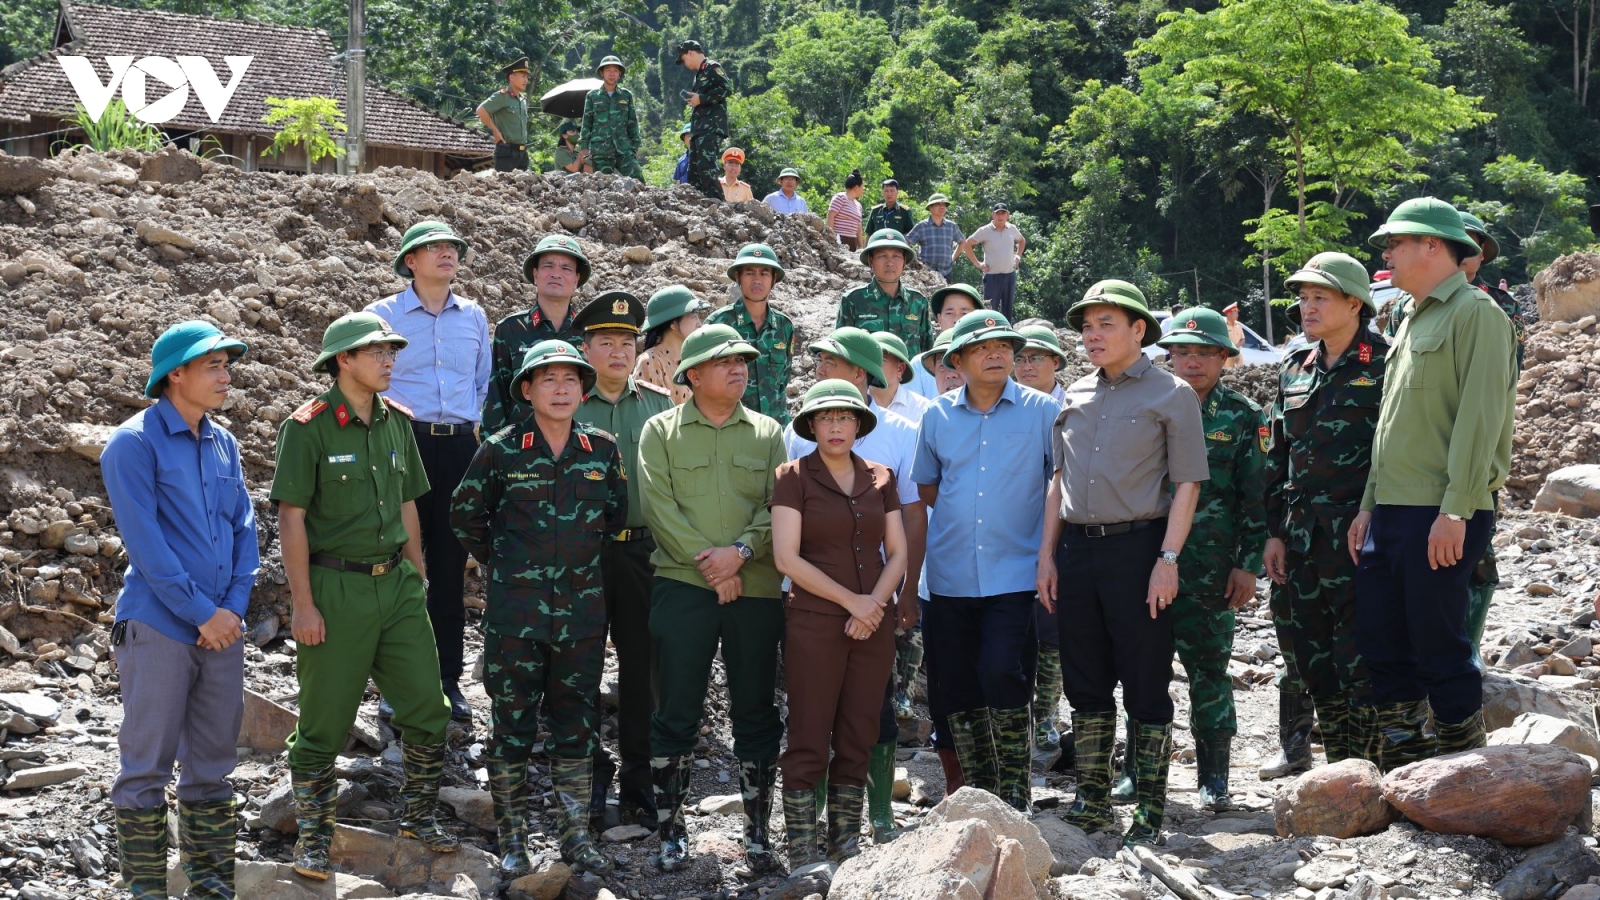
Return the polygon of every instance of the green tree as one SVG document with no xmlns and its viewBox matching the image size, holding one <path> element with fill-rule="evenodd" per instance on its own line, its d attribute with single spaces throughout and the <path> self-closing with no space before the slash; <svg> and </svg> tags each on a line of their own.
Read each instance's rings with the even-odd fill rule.
<svg viewBox="0 0 1600 900">
<path fill-rule="evenodd" d="M 335 99 L 321 96 L 298 98 L 269 97 L 264 100 L 270 109 L 263 122 L 280 127 L 272 141 L 262 152 L 262 156 L 281 154 L 286 150 L 297 145 L 304 147 L 306 155 L 306 173 L 310 174 L 315 163 L 323 158 L 343 155 L 344 151 L 332 136 L 330 131 L 347 132 L 349 127 L 344 123 L 344 114 Z"/>
<path fill-rule="evenodd" d="M 783 29 L 777 37 L 778 50 L 770 76 L 775 86 L 782 89 L 792 103 L 807 119 L 843 132 L 865 96 L 865 88 L 873 74 L 894 50 L 886 21 L 873 14 L 858 15 L 841 9 L 816 12 Z"/>
<path fill-rule="evenodd" d="M 1514 246 L 1501 248 L 1505 256 L 1520 255 L 1527 276 L 1531 278 L 1560 255 L 1585 248 L 1594 240 L 1586 224 L 1587 204 L 1583 194 L 1585 178 L 1569 172 L 1550 172 L 1537 162 L 1506 154 L 1484 167 L 1484 179 L 1504 192 L 1510 202 L 1455 200 L 1458 204 L 1509 232 L 1514 240 Z"/>
</svg>

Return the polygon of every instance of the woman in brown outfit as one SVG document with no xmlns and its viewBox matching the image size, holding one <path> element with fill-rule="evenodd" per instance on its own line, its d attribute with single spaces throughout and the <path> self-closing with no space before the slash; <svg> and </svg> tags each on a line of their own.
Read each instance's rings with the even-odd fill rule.
<svg viewBox="0 0 1600 900">
<path fill-rule="evenodd" d="M 835 864 L 856 854 L 871 745 L 877 742 L 879 713 L 895 656 L 893 597 L 906 568 L 907 552 L 893 472 L 852 452 L 856 440 L 875 428 L 876 418 L 853 383 L 829 378 L 809 389 L 793 426 L 798 436 L 818 443 L 815 452 L 778 467 L 771 509 L 775 563 L 794 583 L 786 604 L 785 666 L 789 705 L 787 749 L 780 760 L 791 872 L 822 861 L 818 845 L 815 786 L 826 777 L 827 859 Z"/>
</svg>

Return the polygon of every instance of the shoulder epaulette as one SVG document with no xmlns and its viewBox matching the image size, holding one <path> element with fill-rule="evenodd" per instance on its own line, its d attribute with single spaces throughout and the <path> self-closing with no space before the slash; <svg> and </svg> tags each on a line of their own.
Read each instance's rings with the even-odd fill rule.
<svg viewBox="0 0 1600 900">
<path fill-rule="evenodd" d="M 639 388 L 657 393 L 670 398 L 673 393 L 669 390 L 649 382 L 637 380 L 634 382 Z"/>
<path fill-rule="evenodd" d="M 412 410 L 399 402 L 387 397 L 382 397 L 383 401 L 387 406 L 411 419 L 415 419 L 415 415 Z"/>
<path fill-rule="evenodd" d="M 584 423 L 579 423 L 578 433 L 580 434 L 580 443 L 582 442 L 581 437 L 586 434 L 598 437 L 615 445 L 618 443 L 614 435 L 606 430 Z M 587 445 L 586 450 L 592 451 Z"/>
<path fill-rule="evenodd" d="M 327 402 L 321 399 L 315 399 L 306 403 L 292 414 L 291 418 L 303 425 L 308 424 L 319 414 L 328 408 Z"/>
</svg>

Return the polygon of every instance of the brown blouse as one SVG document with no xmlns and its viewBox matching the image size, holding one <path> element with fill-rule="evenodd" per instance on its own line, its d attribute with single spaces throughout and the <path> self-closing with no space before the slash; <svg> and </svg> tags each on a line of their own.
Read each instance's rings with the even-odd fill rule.
<svg viewBox="0 0 1600 900">
<path fill-rule="evenodd" d="M 674 405 L 681 405 L 693 395 L 689 387 L 673 383 L 673 377 L 680 360 L 679 352 L 669 348 L 664 344 L 657 344 L 641 353 L 637 358 L 633 375 L 636 380 L 643 381 L 669 391 Z"/>
<path fill-rule="evenodd" d="M 887 514 L 902 508 L 893 472 L 881 464 L 866 461 L 853 452 L 851 457 L 856 471 L 854 490 L 847 496 L 828 471 L 818 450 L 778 467 L 771 506 L 794 508 L 803 514 L 799 555 L 849 591 L 864 594 L 872 592 L 885 566 L 883 546 Z M 848 617 L 846 608 L 807 591 L 795 583 L 788 601 L 791 606 L 809 611 Z"/>
</svg>

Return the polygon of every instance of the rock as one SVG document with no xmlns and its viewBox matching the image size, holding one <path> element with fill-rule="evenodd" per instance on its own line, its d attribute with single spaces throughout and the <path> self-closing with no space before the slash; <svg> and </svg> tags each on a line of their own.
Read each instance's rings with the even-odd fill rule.
<svg viewBox="0 0 1600 900">
<path fill-rule="evenodd" d="M 148 155 L 141 162 L 139 172 L 139 180 L 171 184 L 189 183 L 200 180 L 202 172 L 200 161 L 193 154 L 174 148 L 170 148 L 165 151 Z"/>
<path fill-rule="evenodd" d="M 436 854 L 426 849 L 420 841 L 388 835 L 378 831 L 337 824 L 330 852 L 330 859 L 341 868 L 376 880 L 396 891 L 448 890 L 458 874 L 465 874 L 483 892 L 494 892 L 499 882 L 495 856 L 483 850 L 466 844 L 456 853 Z"/>
<path fill-rule="evenodd" d="M 135 227 L 135 231 L 146 243 L 157 246 L 162 245 L 172 246 L 184 250 L 193 250 L 197 245 L 193 239 L 176 231 L 158 224 L 152 221 L 145 220 L 138 223 Z"/>
<path fill-rule="evenodd" d="M 646 265 L 652 263 L 655 257 L 650 248 L 644 246 L 636 245 L 625 248 L 622 253 L 623 259 L 630 264 Z"/>
<path fill-rule="evenodd" d="M 871 847 L 839 867 L 828 894 L 829 900 L 883 900 L 887 898 L 959 900 L 982 900 L 1004 896 L 1008 900 L 1037 900 L 1039 893 L 1025 871 L 1002 871 L 1002 862 L 1017 870 L 1025 869 L 1025 851 L 1013 841 L 998 837 L 988 823 L 978 818 L 931 824 L 925 823 L 890 844 Z M 1003 884 L 1010 893 L 998 894 L 992 887 Z"/>
<path fill-rule="evenodd" d="M 46 183 L 61 176 L 60 166 L 47 159 L 25 156 L 13 156 L 0 153 L 0 196 L 13 196 L 30 193 Z"/>
<path fill-rule="evenodd" d="M 1573 721 L 1592 734 L 1596 734 L 1593 710 L 1574 703 L 1570 709 L 1559 693 L 1530 680 L 1491 671 L 1484 673 L 1482 680 L 1484 717 L 1487 730 L 1492 731 L 1510 726 L 1523 713 L 1539 713 Z"/>
<path fill-rule="evenodd" d="M 1564 467 L 1548 474 L 1534 501 L 1534 511 L 1557 512 L 1580 518 L 1591 518 L 1600 517 L 1600 465 L 1584 464 Z"/>
<path fill-rule="evenodd" d="M 1309 890 L 1318 890 L 1329 887 L 1338 887 L 1344 884 L 1348 876 L 1357 871 L 1357 864 L 1349 860 L 1320 857 L 1296 870 L 1293 877 L 1296 884 Z"/>
<path fill-rule="evenodd" d="M 892 800 L 900 802 L 909 802 L 911 798 L 911 788 L 909 770 L 904 767 L 895 767 L 894 782 L 891 795 Z"/>
<path fill-rule="evenodd" d="M 0 706 L 4 706 L 43 724 L 53 724 L 58 718 L 61 711 L 61 704 L 42 694 L 34 691 L 0 693 Z"/>
<path fill-rule="evenodd" d="M 1031 820 L 1049 848 L 1053 858 L 1050 873 L 1053 877 L 1077 872 L 1087 860 L 1099 855 L 1095 845 L 1082 830 L 1053 815 L 1041 815 Z"/>
<path fill-rule="evenodd" d="M 461 900 L 482 900 L 482 896 L 477 886 L 470 878 L 463 874 L 456 874 L 450 885 L 449 896 L 453 898 L 461 898 Z"/>
<path fill-rule="evenodd" d="M 1556 652 L 1570 659 L 1580 660 L 1593 654 L 1594 650 L 1593 639 L 1587 635 L 1580 635 L 1557 649 Z"/>
<path fill-rule="evenodd" d="M 1277 834 L 1281 837 L 1316 835 L 1346 838 L 1383 831 L 1398 817 L 1395 810 L 1385 801 L 1381 787 L 1381 777 L 1377 766 L 1368 761 L 1351 759 L 1316 768 L 1300 776 L 1279 790 L 1274 803 L 1274 816 Z"/>
<path fill-rule="evenodd" d="M 134 169 L 100 154 L 89 154 L 74 159 L 67 172 L 68 176 L 74 180 L 93 185 L 112 185 L 133 186 L 138 180 L 138 174 Z"/>
<path fill-rule="evenodd" d="M 68 843 L 68 849 L 80 873 L 87 878 L 101 878 L 106 872 L 104 855 L 96 840 L 86 834 L 78 836 Z"/>
<path fill-rule="evenodd" d="M 99 542 L 92 536 L 80 530 L 74 530 L 65 536 L 62 547 L 67 553 L 76 555 L 91 556 L 97 555 L 100 549 Z"/>
<path fill-rule="evenodd" d="M 693 853 L 713 856 L 724 863 L 732 864 L 744 859 L 745 854 L 743 844 L 726 834 L 715 831 L 706 831 L 691 837 L 691 849 Z"/>
<path fill-rule="evenodd" d="M 1590 768 L 1582 756 L 1562 747 L 1531 744 L 1491 747 L 1459 753 L 1407 765 L 1382 778 L 1383 797 L 1409 819 L 1427 829 L 1446 834 L 1471 834 L 1522 847 L 1555 841 L 1580 815 L 1589 801 Z"/>
<path fill-rule="evenodd" d="M 1512 725 L 1492 732 L 1488 738 L 1488 745 L 1495 746 L 1525 744 L 1542 744 L 1559 746 L 1600 761 L 1600 741 L 1569 720 L 1536 713 L 1524 713 Z"/>
<path fill-rule="evenodd" d="M 1577 675 L 1577 667 L 1573 660 L 1559 653 L 1555 653 L 1545 659 L 1545 664 L 1550 675 L 1565 677 L 1571 677 Z"/>
<path fill-rule="evenodd" d="M 393 898 L 395 894 L 378 882 L 348 874 L 336 873 L 328 882 L 316 883 L 295 874 L 290 864 L 241 859 L 236 862 L 235 883 L 236 896 L 244 900 L 372 900 L 376 898 Z M 182 897 L 189 885 L 179 865 L 175 862 L 169 867 L 168 894 Z"/>
<path fill-rule="evenodd" d="M 73 423 L 65 426 L 66 439 L 65 444 L 66 449 L 92 461 L 98 462 L 107 442 L 115 431 L 115 426 L 86 423 Z"/>
<path fill-rule="evenodd" d="M 297 713 L 247 688 L 244 693 L 244 713 L 239 735 L 236 743 L 238 747 L 261 752 L 275 753 L 285 749 L 285 740 L 295 729 L 297 722 Z"/>
<path fill-rule="evenodd" d="M 510 900 L 557 900 L 573 876 L 569 866 L 562 862 L 552 862 L 529 874 L 513 880 L 508 887 L 507 895 Z"/>
<path fill-rule="evenodd" d="M 280 626 L 280 619 L 274 614 L 262 619 L 252 626 L 245 633 L 245 640 L 256 647 L 262 647 L 276 639 Z"/>
<path fill-rule="evenodd" d="M 1538 597 L 1545 597 L 1554 596 L 1556 592 L 1554 587 L 1546 583 L 1536 581 L 1528 584 L 1525 589 L 1529 596 Z"/>
<path fill-rule="evenodd" d="M 72 521 L 64 519 L 58 519 L 47 524 L 39 536 L 39 542 L 41 546 L 50 549 L 62 549 L 67 535 L 73 531 L 75 526 Z"/>
<path fill-rule="evenodd" d="M 443 803 L 451 808 L 456 818 L 484 831 L 495 832 L 497 828 L 494 815 L 492 798 L 488 791 L 457 787 L 442 787 L 439 792 L 439 798 Z"/>
<path fill-rule="evenodd" d="M 30 882 L 23 885 L 18 894 L 19 900 L 68 900 L 67 896 L 39 882 Z"/>
<path fill-rule="evenodd" d="M 1558 900 L 1600 900 L 1600 885 L 1586 883 L 1572 887 L 1561 894 Z"/>
<path fill-rule="evenodd" d="M 13 773 L 10 779 L 4 784 L 3 789 L 7 791 L 31 790 L 61 784 L 78 779 L 89 774 L 88 768 L 80 763 L 69 762 L 21 770 Z"/>
<path fill-rule="evenodd" d="M 604 831 L 601 835 L 602 840 L 608 842 L 628 842 L 648 837 L 656 832 L 643 826 L 630 824 L 613 827 Z"/>
<path fill-rule="evenodd" d="M 1536 900 L 1545 896 L 1557 883 L 1578 884 L 1600 873 L 1600 861 L 1592 850 L 1586 848 L 1578 835 L 1566 835 L 1557 840 L 1532 849 L 1516 867 L 1492 887 L 1494 892 L 1506 900 Z"/>
<path fill-rule="evenodd" d="M 964 787 L 947 797 L 926 814 L 919 828 L 969 820 L 980 820 L 986 822 L 998 837 L 1012 839 L 1019 843 L 1024 853 L 1028 874 L 1034 883 L 1042 887 L 1049 877 L 1054 860 L 1052 850 L 1035 825 L 1025 815 L 987 791 Z"/>
<path fill-rule="evenodd" d="M 297 826 L 292 786 L 288 779 L 284 779 L 275 785 L 263 800 L 260 809 L 260 825 L 284 834 L 297 834 Z"/>
<path fill-rule="evenodd" d="M 698 805 L 699 812 L 703 815 L 734 815 L 741 814 L 743 810 L 743 801 L 741 795 L 733 794 L 731 795 L 717 795 L 704 798 Z"/>
</svg>

